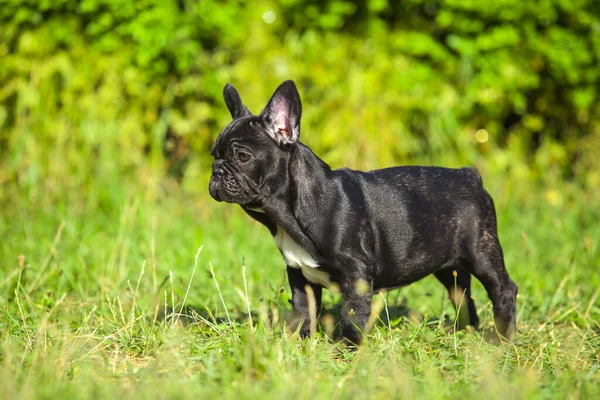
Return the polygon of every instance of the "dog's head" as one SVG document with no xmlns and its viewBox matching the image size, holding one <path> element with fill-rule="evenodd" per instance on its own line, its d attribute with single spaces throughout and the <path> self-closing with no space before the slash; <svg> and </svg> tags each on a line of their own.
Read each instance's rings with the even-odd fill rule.
<svg viewBox="0 0 600 400">
<path fill-rule="evenodd" d="M 216 200 L 239 204 L 250 208 L 262 207 L 264 199 L 281 188 L 287 182 L 289 159 L 300 135 L 301 103 L 295 84 L 291 81 L 285 81 L 276 90 L 262 112 L 257 116 L 253 115 L 243 103 L 237 90 L 229 83 L 224 87 L 224 99 L 233 119 L 220 133 L 212 149 L 214 159 L 209 187 L 210 194 Z"/>
</svg>

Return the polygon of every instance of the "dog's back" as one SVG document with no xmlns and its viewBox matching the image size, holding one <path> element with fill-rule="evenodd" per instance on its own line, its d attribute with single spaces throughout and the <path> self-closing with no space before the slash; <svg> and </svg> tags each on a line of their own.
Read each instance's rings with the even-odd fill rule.
<svg viewBox="0 0 600 400">
<path fill-rule="evenodd" d="M 365 246 L 373 252 L 372 258 L 379 261 L 375 273 L 375 286 L 379 288 L 400 286 L 414 281 L 446 267 L 464 264 L 465 260 L 471 258 L 472 246 L 477 242 L 483 227 L 496 233 L 495 213 L 491 199 L 483 187 L 480 175 L 474 168 L 453 169 L 437 167 L 406 166 L 364 172 L 342 169 L 334 171 L 341 181 L 341 188 L 346 195 L 355 198 L 347 203 L 356 206 L 348 211 L 349 217 L 356 220 L 353 229 L 364 238 Z"/>
</svg>

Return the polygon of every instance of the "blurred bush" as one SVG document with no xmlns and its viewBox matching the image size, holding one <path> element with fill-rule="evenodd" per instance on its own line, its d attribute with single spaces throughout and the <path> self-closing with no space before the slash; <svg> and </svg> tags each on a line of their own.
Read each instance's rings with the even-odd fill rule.
<svg viewBox="0 0 600 400">
<path fill-rule="evenodd" d="M 232 81 L 253 113 L 259 112 L 276 86 L 285 79 L 295 79 L 304 103 L 303 140 L 334 166 L 346 164 L 359 168 L 373 168 L 391 164 L 432 163 L 454 166 L 474 164 L 487 171 L 532 181 L 574 180 L 588 186 L 600 185 L 600 8 L 594 1 L 545 0 L 541 1 L 499 0 L 491 3 L 469 0 L 342 1 L 284 0 L 278 3 L 206 0 L 82 0 L 3 0 L 0 13 L 0 185 L 17 185 L 24 193 L 52 198 L 80 192 L 85 185 L 174 176 L 193 189 L 204 190 L 211 163 L 209 149 L 215 137 L 230 118 L 220 95 L 224 84 Z"/>
</svg>

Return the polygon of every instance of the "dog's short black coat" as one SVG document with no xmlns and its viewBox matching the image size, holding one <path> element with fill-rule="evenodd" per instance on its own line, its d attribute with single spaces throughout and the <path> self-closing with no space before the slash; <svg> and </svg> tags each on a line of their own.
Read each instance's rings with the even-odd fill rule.
<svg viewBox="0 0 600 400">
<path fill-rule="evenodd" d="M 483 187 L 479 173 L 473 168 L 452 169 L 436 167 L 406 166 L 363 172 L 345 168 L 333 170 L 307 147 L 298 141 L 300 133 L 301 103 L 294 82 L 287 81 L 280 85 L 260 115 L 254 116 L 243 104 L 237 91 L 230 84 L 224 88 L 224 98 L 234 120 L 219 134 L 212 151 L 214 162 L 209 191 L 216 200 L 240 204 L 247 213 L 270 230 L 286 262 L 294 311 L 304 322 L 299 330 L 303 336 L 310 335 L 310 314 L 306 286 L 311 286 L 319 308 L 322 287 L 334 285 L 342 292 L 342 337 L 353 343 L 359 343 L 371 310 L 371 298 L 374 291 L 407 285 L 433 273 L 447 289 L 456 308 L 463 303 L 458 329 L 470 324 L 476 328 L 479 322 L 470 292 L 471 273 L 483 283 L 493 304 L 496 326 L 501 335 L 510 339 L 515 333 L 517 287 L 505 269 L 502 250 L 497 235 L 496 217 L 492 199 Z"/>
</svg>

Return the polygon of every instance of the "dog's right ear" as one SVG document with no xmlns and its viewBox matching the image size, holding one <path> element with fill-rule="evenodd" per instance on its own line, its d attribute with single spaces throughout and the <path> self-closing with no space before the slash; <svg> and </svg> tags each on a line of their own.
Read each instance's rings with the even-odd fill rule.
<svg viewBox="0 0 600 400">
<path fill-rule="evenodd" d="M 300 130 L 300 123 L 302 111 L 301 101 L 296 87 L 293 81 L 287 80 L 278 87 L 272 96 L 264 110 L 261 112 L 260 116 L 267 125 L 267 134 L 281 146 L 286 146 L 295 144 L 299 140 Z"/>
<path fill-rule="evenodd" d="M 248 108 L 243 104 L 240 96 L 238 92 L 233 85 L 228 83 L 224 88 L 223 93 L 224 99 L 227 107 L 231 114 L 231 115 L 234 120 L 243 117 L 250 116 L 252 115 Z"/>
</svg>

